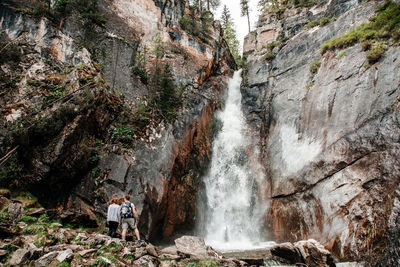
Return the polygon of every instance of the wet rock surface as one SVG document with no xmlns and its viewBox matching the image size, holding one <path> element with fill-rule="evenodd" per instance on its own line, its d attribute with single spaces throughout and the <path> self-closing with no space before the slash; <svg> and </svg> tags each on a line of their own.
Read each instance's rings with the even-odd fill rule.
<svg viewBox="0 0 400 267">
<path fill-rule="evenodd" d="M 298 12 L 291 17 L 285 16 L 280 20 L 267 19 L 261 20 L 255 33 L 247 37 L 244 49 L 247 53 L 247 84 L 242 85 L 244 111 L 252 127 L 259 131 L 264 164 L 269 176 L 271 203 L 266 213 L 266 223 L 272 234 L 269 238 L 282 242 L 313 238 L 321 243 L 336 256 L 343 259 L 363 259 L 373 262 L 382 257 L 389 262 L 398 260 L 398 250 L 392 238 L 399 229 L 399 224 L 393 221 L 393 214 L 397 214 L 396 207 L 399 170 L 399 111 L 398 106 L 400 66 L 397 59 L 400 51 L 398 46 L 392 46 L 378 63 L 368 66 L 360 43 L 342 50 L 330 51 L 321 56 L 320 47 L 323 42 L 346 32 L 351 28 L 366 22 L 374 13 L 378 3 L 365 3 L 358 5 L 352 1 L 343 1 L 339 4 L 331 1 L 317 12 L 313 7 L 308 14 L 324 17 L 335 13 L 336 21 L 309 29 L 304 28 L 304 13 Z M 290 38 L 272 51 L 277 55 L 271 62 L 264 61 L 264 55 L 267 51 L 267 44 L 275 40 L 282 31 Z M 315 74 L 310 73 L 310 67 L 314 61 L 321 62 Z M 272 32 L 270 37 L 259 34 L 267 29 Z M 388 248 L 394 253 L 392 258 L 386 252 Z"/>
</svg>

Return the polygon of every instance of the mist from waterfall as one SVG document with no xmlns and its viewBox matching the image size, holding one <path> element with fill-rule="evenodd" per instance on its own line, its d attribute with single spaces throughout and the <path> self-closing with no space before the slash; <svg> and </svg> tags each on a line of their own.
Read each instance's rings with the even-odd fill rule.
<svg viewBox="0 0 400 267">
<path fill-rule="evenodd" d="M 224 109 L 216 114 L 218 120 L 222 125 L 213 143 L 212 152 L 212 160 L 207 174 L 203 179 L 205 186 L 204 198 L 206 203 L 200 203 L 199 230 L 207 244 L 219 249 L 244 249 L 253 247 L 262 240 L 261 227 L 263 219 L 262 210 L 259 199 L 262 193 L 257 182 L 264 179 L 258 159 L 258 149 L 252 144 L 246 122 L 241 109 L 241 95 L 240 91 L 241 71 L 237 71 L 229 81 L 226 101 Z"/>
</svg>

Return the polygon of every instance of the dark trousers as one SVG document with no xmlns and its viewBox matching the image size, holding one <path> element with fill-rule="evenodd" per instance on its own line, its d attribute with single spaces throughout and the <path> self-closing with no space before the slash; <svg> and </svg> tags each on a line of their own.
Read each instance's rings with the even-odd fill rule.
<svg viewBox="0 0 400 267">
<path fill-rule="evenodd" d="M 109 220 L 108 225 L 109 230 L 107 234 L 107 235 L 113 238 L 116 236 L 116 231 L 118 227 L 118 222 L 110 221 Z"/>
</svg>

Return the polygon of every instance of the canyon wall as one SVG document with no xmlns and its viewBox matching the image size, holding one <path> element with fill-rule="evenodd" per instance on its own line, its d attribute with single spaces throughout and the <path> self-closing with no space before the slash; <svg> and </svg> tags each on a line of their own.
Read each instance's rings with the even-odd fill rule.
<svg viewBox="0 0 400 267">
<path fill-rule="evenodd" d="M 288 8 L 279 16 L 261 16 L 256 29 L 245 38 L 244 53 L 247 58 L 242 89 L 244 110 L 250 123 L 259 133 L 263 162 L 267 169 L 268 183 L 271 188 L 271 202 L 265 216 L 271 239 L 281 242 L 286 240 L 293 241 L 310 238 L 318 240 L 341 259 L 389 262 L 399 256 L 396 238 L 400 225 L 397 218 L 399 206 L 400 148 L 400 112 L 398 108 L 400 97 L 400 49 L 398 45 L 389 46 L 385 55 L 376 64 L 368 64 L 361 44 L 320 54 L 323 42 L 340 35 L 365 22 L 374 15 L 379 2 L 335 1 L 319 1 L 316 6 L 309 8 Z M 326 17 L 335 19 L 322 26 L 304 27 L 308 22 Z M 267 46 L 277 40 L 273 47 Z"/>
<path fill-rule="evenodd" d="M 213 133 L 212 114 L 220 106 L 227 77 L 231 76 L 236 65 L 222 36 L 220 24 L 214 21 L 208 26 L 208 34 L 200 38 L 184 31 L 179 22 L 184 15 L 193 15 L 185 1 L 120 0 L 110 1 L 88 1 L 93 5 L 89 11 L 80 9 L 85 7 L 72 7 L 72 11 L 57 13 L 55 5 L 48 10 L 30 4 L 35 1 L 4 1 L 0 4 L 1 44 L 10 57 L 1 58 L 1 154 L 8 157 L 1 169 L 2 185 L 16 190 L 27 189 L 39 198 L 39 202 L 67 223 L 96 226 L 99 218 L 103 218 L 110 198 L 130 194 L 139 214 L 139 228 L 146 239 L 157 240 L 168 239 L 177 233 L 192 230 L 196 216 L 196 200 L 201 183 L 200 178 L 210 159 L 210 139 Z M 156 91 L 151 85 L 158 82 L 155 75 L 167 65 L 170 71 L 159 77 L 168 83 L 172 80 L 181 102 L 180 106 L 166 115 L 149 107 L 162 92 Z"/>
</svg>

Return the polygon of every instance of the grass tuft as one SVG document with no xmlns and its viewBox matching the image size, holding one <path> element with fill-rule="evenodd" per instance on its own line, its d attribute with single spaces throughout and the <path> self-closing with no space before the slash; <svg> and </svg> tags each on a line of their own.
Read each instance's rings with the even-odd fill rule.
<svg viewBox="0 0 400 267">
<path fill-rule="evenodd" d="M 400 4 L 394 3 L 390 1 L 387 1 L 377 9 L 378 15 L 370 18 L 370 22 L 361 25 L 340 36 L 337 36 L 323 43 L 321 47 L 321 55 L 322 55 L 329 50 L 341 49 L 352 46 L 357 43 L 363 42 L 362 47 L 363 51 L 371 50 L 366 56 L 369 63 L 370 64 L 376 63 L 385 53 L 387 49 L 386 47 L 380 44 L 380 42 L 390 40 L 390 39 L 397 43 L 400 39 Z"/>
</svg>

